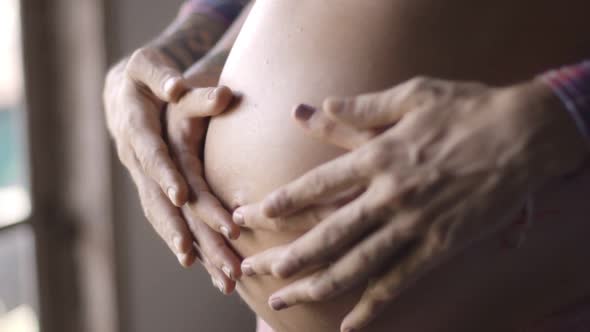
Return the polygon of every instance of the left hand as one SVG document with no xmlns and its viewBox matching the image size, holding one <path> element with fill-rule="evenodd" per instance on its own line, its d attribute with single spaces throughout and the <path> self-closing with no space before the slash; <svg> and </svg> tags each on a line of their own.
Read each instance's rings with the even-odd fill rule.
<svg viewBox="0 0 590 332">
<path fill-rule="evenodd" d="M 324 300 L 360 283 L 371 280 L 360 301 L 342 322 L 342 332 L 365 327 L 388 302 L 426 273 L 473 242 L 506 227 L 530 193 L 547 180 L 575 168 L 586 155 L 587 150 L 572 121 L 548 88 L 541 83 L 533 82 L 501 89 L 474 83 L 460 83 L 419 77 L 385 92 L 344 99 L 327 99 L 322 111 L 300 105 L 295 112 L 296 119 L 312 135 L 334 144 L 354 150 L 313 170 L 272 193 L 259 204 L 241 207 L 234 212 L 234 221 L 246 227 L 290 229 L 289 218 L 302 213 L 313 215 L 314 204 L 352 187 L 363 188 L 361 193 L 322 220 L 312 229 L 291 244 L 271 249 L 245 260 L 241 266 L 246 275 L 271 273 L 280 278 L 289 277 L 309 266 L 324 265 L 323 269 L 280 290 L 271 296 L 269 302 L 274 309 L 282 309 L 299 303 Z"/>
</svg>

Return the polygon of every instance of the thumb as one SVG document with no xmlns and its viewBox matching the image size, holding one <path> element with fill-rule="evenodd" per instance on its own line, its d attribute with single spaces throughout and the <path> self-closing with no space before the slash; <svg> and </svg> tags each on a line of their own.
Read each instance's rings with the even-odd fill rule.
<svg viewBox="0 0 590 332">
<path fill-rule="evenodd" d="M 175 102 L 187 91 L 189 86 L 182 74 L 170 62 L 162 53 L 155 49 L 151 48 L 143 48 L 134 52 L 127 63 L 126 70 L 127 75 L 133 80 L 138 83 L 144 85 L 156 96 L 161 100 L 165 102 Z"/>
<path fill-rule="evenodd" d="M 233 101 L 234 96 L 232 91 L 228 87 L 222 86 L 217 87 L 203 88 L 195 88 L 190 90 L 175 104 L 169 106 L 168 111 L 168 119 L 172 122 L 198 117 L 208 117 L 218 115 L 227 109 Z"/>
</svg>

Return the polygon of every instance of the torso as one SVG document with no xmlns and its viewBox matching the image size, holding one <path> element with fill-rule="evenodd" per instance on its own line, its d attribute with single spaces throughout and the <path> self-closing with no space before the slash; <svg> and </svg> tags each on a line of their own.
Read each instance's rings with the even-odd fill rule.
<svg viewBox="0 0 590 332">
<path fill-rule="evenodd" d="M 534 1 L 400 0 L 357 1 L 353 0 L 258 0 L 248 19 L 224 69 L 220 82 L 243 94 L 242 102 L 227 113 L 212 120 L 209 127 L 205 150 L 206 177 L 213 190 L 229 208 L 258 201 L 271 191 L 318 165 L 344 152 L 306 137 L 290 118 L 291 107 L 302 102 L 318 106 L 327 95 L 349 95 L 388 88 L 415 75 L 427 75 L 441 78 L 483 81 L 492 84 L 505 84 L 525 79 L 548 68 L 577 61 L 590 55 L 590 32 L 582 39 L 580 33 L 590 31 L 586 16 L 589 6 L 586 0 L 571 1 L 561 9 L 549 0 Z M 514 251 L 505 250 L 498 239 L 491 239 L 474 245 L 471 249 L 432 273 L 402 295 L 367 331 L 509 331 L 510 327 L 532 320 L 590 291 L 586 281 L 590 276 L 583 251 L 588 252 L 590 246 L 582 245 L 590 233 L 590 224 L 578 215 L 590 212 L 579 196 L 574 196 L 567 202 L 579 217 L 560 214 L 555 222 L 539 221 L 524 248 Z M 238 287 L 240 294 L 249 305 L 278 331 L 337 331 L 342 318 L 352 307 L 360 294 L 362 287 L 332 301 L 300 306 L 277 313 L 269 308 L 266 301 L 271 293 L 290 282 L 269 277 L 243 278 Z M 232 242 L 239 254 L 248 256 L 273 246 L 290 242 L 301 234 L 244 231 L 239 240 Z M 540 205 L 556 205 L 548 192 Z M 563 212 L 563 202 L 556 208 Z"/>
</svg>

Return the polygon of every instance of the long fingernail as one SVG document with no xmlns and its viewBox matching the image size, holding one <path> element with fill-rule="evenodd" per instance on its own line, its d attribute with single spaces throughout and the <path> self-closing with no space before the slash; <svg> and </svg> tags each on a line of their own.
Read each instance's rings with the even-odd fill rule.
<svg viewBox="0 0 590 332">
<path fill-rule="evenodd" d="M 167 194 L 171 202 L 173 202 L 173 204 L 176 204 L 177 200 L 177 197 L 178 193 L 177 189 L 173 187 L 169 187 L 167 190 Z"/>
<path fill-rule="evenodd" d="M 178 235 L 173 238 L 173 243 L 176 250 L 178 254 L 182 254 L 183 252 L 182 244 L 182 240 L 181 236 Z"/>
<path fill-rule="evenodd" d="M 221 233 L 227 238 L 230 239 L 230 232 L 229 228 L 225 226 L 221 226 L 220 229 Z"/>
<path fill-rule="evenodd" d="M 223 293 L 223 283 L 217 279 L 216 278 L 212 278 L 212 281 L 215 288 L 216 288 Z"/>
<path fill-rule="evenodd" d="M 241 266 L 241 269 L 243 273 L 247 276 L 253 276 L 255 273 L 250 263 L 244 262 L 243 262 Z"/>
<path fill-rule="evenodd" d="M 209 92 L 208 97 L 209 100 L 215 100 L 219 94 L 220 92 L 220 88 L 216 88 L 214 89 L 213 89 Z"/>
<path fill-rule="evenodd" d="M 305 121 L 309 120 L 314 114 L 317 110 L 317 109 L 312 106 L 305 104 L 301 104 L 296 107 L 296 108 L 294 113 L 296 118 L 300 120 Z"/>
<path fill-rule="evenodd" d="M 165 81 L 164 85 L 163 86 L 164 93 L 170 98 L 174 98 L 173 94 L 176 85 L 180 79 L 181 78 L 176 77 L 172 77 Z"/>
<path fill-rule="evenodd" d="M 244 226 L 245 224 L 245 220 L 243 214 L 238 210 L 236 210 L 233 214 L 233 218 L 234 223 L 240 226 Z"/>
<path fill-rule="evenodd" d="M 269 302 L 272 309 L 278 311 L 283 309 L 287 307 L 286 303 L 280 298 L 278 298 L 280 297 L 270 298 Z"/>
<path fill-rule="evenodd" d="M 182 266 L 184 267 L 185 266 L 185 262 L 187 255 L 183 253 L 179 253 L 176 255 L 177 259 Z"/>
<path fill-rule="evenodd" d="M 223 265 L 222 268 L 221 268 L 224 273 L 228 278 L 233 279 L 232 275 L 231 270 L 227 265 Z"/>
</svg>

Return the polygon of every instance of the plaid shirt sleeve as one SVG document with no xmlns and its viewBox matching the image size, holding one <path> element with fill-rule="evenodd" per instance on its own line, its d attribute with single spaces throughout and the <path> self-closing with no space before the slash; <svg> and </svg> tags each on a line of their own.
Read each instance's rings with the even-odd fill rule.
<svg viewBox="0 0 590 332">
<path fill-rule="evenodd" d="M 546 83 L 559 98 L 574 120 L 579 131 L 586 139 L 590 144 L 590 59 L 578 64 L 564 67 L 550 71 L 540 76 L 541 80 Z"/>
<path fill-rule="evenodd" d="M 238 16 L 244 7 L 248 4 L 249 0 L 188 0 L 182 5 L 180 12 L 180 16 L 188 15 L 192 13 L 200 13 L 217 17 L 222 20 L 229 26 Z"/>
</svg>

